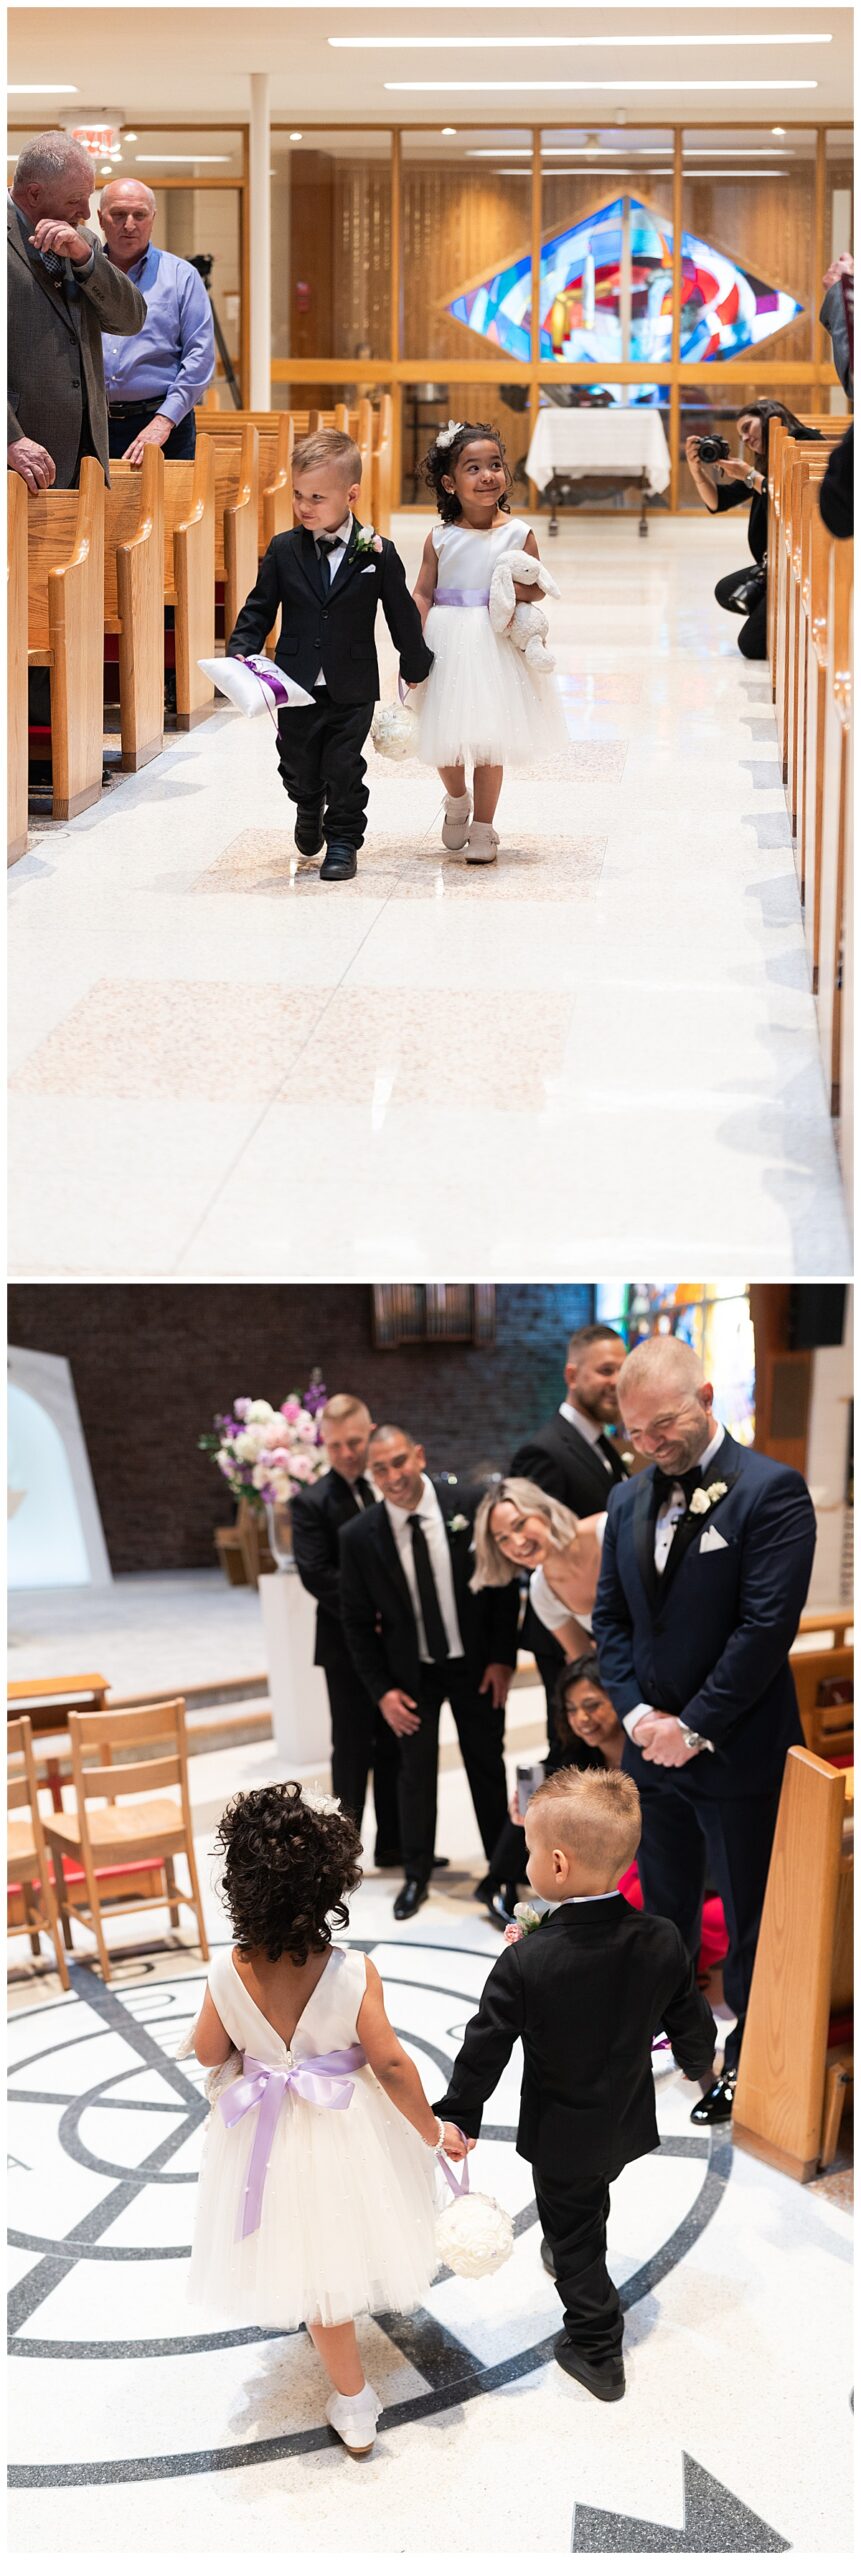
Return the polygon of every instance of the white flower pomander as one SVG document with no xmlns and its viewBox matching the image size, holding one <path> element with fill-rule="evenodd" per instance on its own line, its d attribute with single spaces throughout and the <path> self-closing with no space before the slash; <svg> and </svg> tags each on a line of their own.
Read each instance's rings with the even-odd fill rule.
<svg viewBox="0 0 861 2560">
<path fill-rule="evenodd" d="M 457 2274 L 476 2279 L 493 2273 L 511 2256 L 513 2247 L 513 2225 L 510 2215 L 495 2199 L 481 2192 L 458 2195 L 438 2216 L 436 2226 L 436 2244 L 440 2261 Z"/>
<path fill-rule="evenodd" d="M 404 705 L 396 703 L 388 705 L 377 704 L 372 723 L 371 735 L 376 751 L 389 760 L 402 760 L 416 755 L 416 721 L 414 713 Z"/>
</svg>

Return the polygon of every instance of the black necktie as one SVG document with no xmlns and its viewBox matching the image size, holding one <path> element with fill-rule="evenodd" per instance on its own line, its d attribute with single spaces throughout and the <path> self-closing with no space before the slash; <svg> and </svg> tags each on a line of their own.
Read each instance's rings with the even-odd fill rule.
<svg viewBox="0 0 861 2560">
<path fill-rule="evenodd" d="M 355 1483 L 353 1489 L 362 1507 L 370 1507 L 374 1502 L 374 1494 L 366 1478 L 362 1475 Z"/>
<path fill-rule="evenodd" d="M 619 1455 L 614 1446 L 602 1432 L 596 1444 L 597 1451 L 615 1476 L 621 1471 L 621 1465 Z"/>
<path fill-rule="evenodd" d="M 417 1512 L 409 1515 L 415 1573 L 428 1652 L 435 1663 L 442 1663 L 448 1658 L 449 1647 L 430 1555 L 425 1536 L 423 1525 Z"/>
<path fill-rule="evenodd" d="M 689 1507 L 692 1494 L 702 1481 L 701 1467 L 697 1465 L 674 1475 L 666 1473 L 656 1465 L 654 1476 L 654 1483 L 657 1508 L 660 1508 L 665 1499 L 670 1499 L 676 1488 L 681 1488 L 684 1494 L 686 1508 Z"/>
</svg>

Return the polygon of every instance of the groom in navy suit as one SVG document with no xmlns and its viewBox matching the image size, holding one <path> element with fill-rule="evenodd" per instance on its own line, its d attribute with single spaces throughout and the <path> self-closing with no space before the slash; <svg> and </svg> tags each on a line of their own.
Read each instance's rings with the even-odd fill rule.
<svg viewBox="0 0 861 2560">
<path fill-rule="evenodd" d="M 803 1736 L 788 1656 L 809 1586 L 816 1536 L 814 1508 L 801 1474 L 735 1442 L 713 1414 L 713 1391 L 692 1348 L 672 1337 L 655 1337 L 633 1351 L 618 1376 L 619 1403 L 627 1435 L 655 1462 L 610 1495 L 599 1586 L 593 1620 L 603 1681 L 627 1733 L 623 1763 L 641 1789 L 643 1830 L 638 1862 L 646 1910 L 675 1920 L 692 1954 L 697 1954 L 707 1859 L 723 1903 L 729 1940 L 723 1978 L 738 2023 L 727 2039 L 722 2077 L 692 2112 L 692 2121 L 714 2123 L 730 2115 L 786 1754 Z"/>
</svg>

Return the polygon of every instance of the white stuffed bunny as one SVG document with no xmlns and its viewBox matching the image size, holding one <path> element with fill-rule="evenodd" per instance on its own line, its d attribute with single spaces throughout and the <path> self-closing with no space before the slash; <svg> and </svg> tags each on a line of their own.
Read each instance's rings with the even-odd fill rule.
<svg viewBox="0 0 861 2560">
<path fill-rule="evenodd" d="M 531 553 L 518 551 L 506 554 L 493 571 L 489 596 L 489 611 L 492 627 L 500 636 L 506 635 L 536 673 L 551 674 L 555 666 L 555 658 L 545 645 L 549 626 L 547 616 L 538 602 L 525 604 L 515 599 L 515 583 L 531 585 L 540 594 L 559 595 L 558 586 L 540 560 Z"/>
</svg>

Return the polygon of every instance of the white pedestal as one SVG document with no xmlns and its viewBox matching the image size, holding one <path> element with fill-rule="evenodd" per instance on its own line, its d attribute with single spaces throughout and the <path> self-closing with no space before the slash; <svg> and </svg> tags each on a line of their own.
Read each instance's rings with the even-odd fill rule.
<svg viewBox="0 0 861 2560">
<path fill-rule="evenodd" d="M 324 1676 L 313 1660 L 316 1606 L 294 1570 L 261 1576 L 259 1587 L 274 1733 L 278 1752 L 287 1764 L 285 1774 L 306 1765 L 328 1763 L 332 1744 L 328 1697 Z"/>
</svg>

